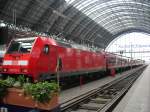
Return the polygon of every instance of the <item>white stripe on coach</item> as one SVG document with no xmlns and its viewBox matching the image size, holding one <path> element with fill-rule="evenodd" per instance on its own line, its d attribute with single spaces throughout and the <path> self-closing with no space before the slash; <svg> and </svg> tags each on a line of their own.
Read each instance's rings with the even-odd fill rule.
<svg viewBox="0 0 150 112">
<path fill-rule="evenodd" d="M 24 66 L 28 65 L 28 61 L 26 60 L 18 60 L 18 63 L 15 65 L 20 65 Z M 4 60 L 3 63 L 3 65 L 14 65 L 12 60 Z"/>
<path fill-rule="evenodd" d="M 3 63 L 3 65 L 12 65 L 12 60 L 4 60 Z"/>
<path fill-rule="evenodd" d="M 19 60 L 18 63 L 18 65 L 23 65 L 24 66 L 28 65 L 28 61 L 24 60 Z"/>
</svg>

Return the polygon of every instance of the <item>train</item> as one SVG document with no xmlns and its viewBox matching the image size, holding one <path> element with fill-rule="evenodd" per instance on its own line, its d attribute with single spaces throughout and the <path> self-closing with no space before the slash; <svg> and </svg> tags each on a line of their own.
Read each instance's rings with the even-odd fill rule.
<svg viewBox="0 0 150 112">
<path fill-rule="evenodd" d="M 23 75 L 32 79 L 33 82 L 38 82 L 38 81 L 55 79 L 58 77 L 58 73 L 60 79 L 70 78 L 74 77 L 83 76 L 87 76 L 87 74 L 99 72 L 110 74 L 115 71 L 115 72 L 120 70 L 121 69 L 130 69 L 130 66 L 135 67 L 145 64 L 143 60 L 131 60 L 131 59 L 116 55 L 116 54 L 106 52 L 102 50 L 95 50 L 87 49 L 84 47 L 80 45 L 72 44 L 74 43 L 65 42 L 46 37 L 37 36 L 35 37 L 29 37 L 13 39 L 11 41 L 9 44 L 5 54 L 3 58 L 3 62 L 1 66 L 1 72 L 2 76 L 14 76 Z"/>
<path fill-rule="evenodd" d="M 0 71 L 2 71 L 2 64 L 4 55 L 4 51 L 0 51 Z"/>
</svg>

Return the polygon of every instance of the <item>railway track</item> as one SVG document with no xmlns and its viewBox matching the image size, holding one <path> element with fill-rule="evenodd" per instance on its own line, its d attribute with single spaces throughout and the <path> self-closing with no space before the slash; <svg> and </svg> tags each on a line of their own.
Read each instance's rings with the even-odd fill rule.
<svg viewBox="0 0 150 112">
<path fill-rule="evenodd" d="M 86 93 L 72 99 L 61 104 L 61 112 L 111 112 L 119 102 L 122 98 L 124 96 L 135 81 L 141 74 L 143 71 L 145 67 L 141 67 L 139 68 L 134 70 L 130 73 L 124 76 L 109 83 L 103 86 L 92 90 Z"/>
</svg>

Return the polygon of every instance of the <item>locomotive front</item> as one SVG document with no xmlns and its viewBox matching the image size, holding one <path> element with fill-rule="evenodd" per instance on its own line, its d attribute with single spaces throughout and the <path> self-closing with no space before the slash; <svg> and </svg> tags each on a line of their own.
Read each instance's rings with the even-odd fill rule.
<svg viewBox="0 0 150 112">
<path fill-rule="evenodd" d="M 12 76 L 21 75 L 27 75 L 31 74 L 29 65 L 29 61 L 31 60 L 30 55 L 32 51 L 33 46 L 35 39 L 36 38 L 23 38 L 21 39 L 16 39 L 12 40 L 7 50 L 3 60 L 2 67 L 2 74 L 5 75 L 14 75 Z"/>
</svg>

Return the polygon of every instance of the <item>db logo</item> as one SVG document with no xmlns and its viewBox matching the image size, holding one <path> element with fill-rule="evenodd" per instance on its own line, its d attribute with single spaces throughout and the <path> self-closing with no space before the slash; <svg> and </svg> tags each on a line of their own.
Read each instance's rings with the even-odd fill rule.
<svg viewBox="0 0 150 112">
<path fill-rule="evenodd" d="M 0 107 L 0 112 L 8 112 L 8 109 L 4 107 Z"/>
</svg>

